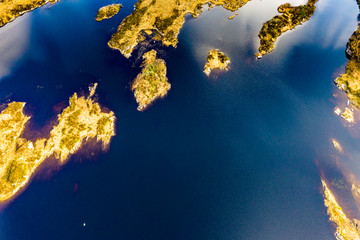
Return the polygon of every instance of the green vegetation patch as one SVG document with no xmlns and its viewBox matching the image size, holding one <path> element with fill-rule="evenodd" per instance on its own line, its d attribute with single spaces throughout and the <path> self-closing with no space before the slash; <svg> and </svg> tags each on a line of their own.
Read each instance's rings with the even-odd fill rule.
<svg viewBox="0 0 360 240">
<path fill-rule="evenodd" d="M 99 119 L 97 123 L 97 134 L 100 135 L 104 134 L 105 132 L 106 126 L 110 124 L 112 120 L 108 117 L 103 117 Z"/>
<path fill-rule="evenodd" d="M 69 151 L 71 151 L 80 140 L 80 136 L 79 132 L 68 132 L 65 136 L 61 138 L 60 147 L 62 149 L 66 148 Z"/>
<path fill-rule="evenodd" d="M 146 12 L 148 8 L 148 6 L 138 9 L 136 7 L 139 6 L 140 1 L 135 5 L 136 10 L 133 13 L 124 19 L 123 22 L 116 33 L 112 35 L 112 36 L 108 44 L 111 48 L 120 49 L 127 48 L 128 45 L 132 45 L 130 43 L 126 41 L 124 42 L 120 41 L 126 36 L 126 32 L 130 30 L 131 30 L 132 27 L 137 26 L 138 26 L 143 16 Z"/>
<path fill-rule="evenodd" d="M 11 183 L 16 183 L 19 181 L 21 182 L 25 177 L 27 173 L 27 166 L 23 162 L 19 162 L 15 160 L 9 165 L 7 173 L 7 181 L 9 181 Z"/>
<path fill-rule="evenodd" d="M 163 32 L 169 28 L 173 23 L 175 20 L 176 19 L 180 16 L 179 11 L 180 10 L 174 9 L 173 11 L 173 15 L 170 17 L 163 19 L 161 19 L 158 15 L 155 19 L 155 25 L 158 30 L 162 32 Z"/>
<path fill-rule="evenodd" d="M 349 99 L 356 107 L 360 109 L 360 63 L 355 61 L 356 60 L 350 60 L 346 67 L 346 70 L 344 74 L 343 74 L 339 77 L 335 79 L 335 83 L 337 84 L 338 88 L 346 92 Z"/>
</svg>

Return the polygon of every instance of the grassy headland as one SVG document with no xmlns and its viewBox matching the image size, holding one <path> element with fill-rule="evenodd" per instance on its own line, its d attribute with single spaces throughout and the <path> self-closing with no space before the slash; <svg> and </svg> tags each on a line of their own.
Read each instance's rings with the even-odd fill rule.
<svg viewBox="0 0 360 240">
<path fill-rule="evenodd" d="M 7 23 L 12 21 L 16 18 L 27 12 L 31 11 L 48 3 L 54 3 L 60 0 L 3 0 L 1 1 L 0 2 L 0 27 L 4 26 Z"/>
<path fill-rule="evenodd" d="M 143 57 L 144 59 L 142 72 L 137 76 L 132 85 L 132 90 L 134 91 L 134 95 L 138 104 L 138 110 L 141 111 L 145 110 L 151 103 L 157 99 L 165 96 L 170 89 L 171 85 L 168 81 L 166 75 L 167 71 L 165 61 L 161 59 L 156 58 L 157 51 L 153 50 L 144 54 Z"/>
<path fill-rule="evenodd" d="M 126 58 L 130 57 L 134 49 L 143 38 L 144 35 L 155 36 L 154 39 L 162 41 L 163 45 L 176 47 L 178 40 L 178 35 L 185 21 L 185 15 L 191 13 L 195 18 L 202 12 L 204 4 L 209 4 L 221 6 L 231 11 L 235 11 L 251 0 L 139 0 L 135 5 L 135 9 L 133 13 L 124 19 L 117 31 L 112 37 L 108 44 L 111 48 L 119 50 Z"/>
<path fill-rule="evenodd" d="M 222 52 L 221 53 L 219 49 L 213 49 L 215 50 L 210 50 L 210 51 L 207 58 L 207 62 L 205 65 L 204 69 L 204 73 L 208 76 L 209 76 L 212 70 L 217 69 L 226 70 L 226 72 L 229 68 L 228 66 L 230 63 L 230 58 L 228 57 Z"/>
<path fill-rule="evenodd" d="M 80 97 L 75 93 L 69 100 L 69 106 L 62 111 L 58 116 L 57 123 L 52 129 L 48 138 L 42 138 L 32 141 L 22 137 L 22 135 L 30 118 L 23 113 L 25 103 L 17 102 L 10 103 L 0 114 L 0 184 L 0 201 L 5 201 L 9 199 L 17 193 L 22 188 L 26 185 L 40 164 L 44 162 L 48 157 L 53 156 L 63 162 L 72 154 L 76 152 L 88 139 L 93 139 L 102 143 L 105 148 L 110 142 L 111 138 L 115 135 L 115 131 L 114 127 L 115 117 L 113 112 L 106 113 L 102 111 L 98 103 L 94 102 L 91 93 L 88 98 Z"/>
<path fill-rule="evenodd" d="M 112 4 L 100 8 L 98 11 L 97 15 L 95 19 L 97 21 L 101 21 L 105 19 L 108 19 L 114 16 L 119 13 L 120 9 L 123 7 L 122 4 Z"/>
<path fill-rule="evenodd" d="M 318 0 L 308 0 L 308 3 L 305 5 L 295 6 L 291 6 L 288 2 L 278 7 L 278 11 L 282 15 L 277 15 L 270 20 L 263 24 L 263 26 L 259 33 L 260 42 L 259 53 L 255 54 L 259 57 L 263 55 L 267 54 L 274 50 L 275 47 L 274 44 L 278 37 L 283 33 L 289 30 L 293 29 L 297 26 L 309 20 L 313 15 L 316 9 L 315 4 Z"/>
</svg>

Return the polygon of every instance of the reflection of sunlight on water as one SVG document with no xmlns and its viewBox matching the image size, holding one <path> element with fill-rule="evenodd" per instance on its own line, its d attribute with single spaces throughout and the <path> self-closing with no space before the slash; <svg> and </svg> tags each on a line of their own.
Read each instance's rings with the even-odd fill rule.
<svg viewBox="0 0 360 240">
<path fill-rule="evenodd" d="M 359 110 L 354 106 L 351 103 L 348 99 L 345 93 L 340 90 L 336 88 L 334 88 L 333 98 L 332 101 L 334 105 L 333 111 L 335 115 L 337 115 L 342 124 L 347 130 L 350 135 L 354 138 L 359 139 L 360 137 L 360 110 Z"/>
<path fill-rule="evenodd" d="M 1 55 L 0 62 L 0 79 L 10 74 L 12 69 L 14 65 L 22 56 L 27 47 L 29 42 L 30 32 L 31 18 L 31 14 L 25 14 L 14 21 L 6 25 L 0 29 L 0 57 Z"/>
<path fill-rule="evenodd" d="M 346 43 L 352 33 L 356 28 L 356 20 L 358 9 L 355 1 L 353 1 L 348 4 L 342 4 L 341 8 L 335 6 L 340 3 L 328 4 L 328 1 L 319 1 L 318 9 L 320 14 L 322 11 L 331 13 L 331 18 L 326 18 L 328 27 L 324 29 L 323 42 L 323 47 L 327 48 L 328 47 L 332 47 L 335 49 L 340 48 L 344 48 L 344 43 Z"/>
<path fill-rule="evenodd" d="M 203 63 L 209 50 L 215 48 L 223 48 L 224 52 L 230 46 L 238 51 L 242 49 L 248 49 L 250 45 L 255 54 L 259 46 L 260 42 L 258 34 L 264 23 L 279 14 L 277 8 L 282 4 L 289 2 L 294 6 L 305 4 L 306 0 L 299 1 L 277 0 L 254 0 L 249 2 L 237 11 L 238 15 L 231 21 L 226 18 L 233 15 L 233 13 L 225 10 L 221 7 L 217 7 L 210 11 L 205 10 L 197 20 L 190 21 L 196 35 L 192 37 L 192 45 L 194 56 L 199 62 Z M 294 30 L 288 31 L 281 35 L 275 43 L 275 52 L 278 52 L 284 59 L 289 51 L 296 46 L 303 43 L 312 44 L 320 44 L 323 48 L 330 49 L 335 49 L 344 48 L 353 31 L 356 29 L 358 9 L 355 1 L 349 0 L 340 3 L 335 0 L 319 1 L 314 16 L 308 21 L 301 26 L 297 26 Z M 341 3 L 341 8 L 337 6 Z"/>
<path fill-rule="evenodd" d="M 280 47 L 275 49 L 275 51 L 281 51 L 281 55 L 283 56 L 298 44 L 304 43 L 312 45 L 317 44 L 326 49 L 334 49 L 345 48 L 347 42 L 352 33 L 356 28 L 357 23 L 356 19 L 358 12 L 358 8 L 355 1 L 349 0 L 339 3 L 338 1 L 334 0 L 323 1 L 319 0 L 316 5 L 316 9 L 315 13 L 310 20 L 290 31 L 283 33 L 278 39 L 275 44 L 275 46 Z M 340 3 L 341 7 L 338 7 Z"/>
<path fill-rule="evenodd" d="M 346 193 L 342 192 L 339 195 L 340 199 L 348 208 L 350 214 L 354 217 L 359 217 L 360 207 L 360 199 L 359 194 L 360 190 L 359 186 L 360 168 L 360 154 L 358 150 L 360 147 L 358 139 L 360 138 L 360 130 L 359 126 L 360 116 L 360 111 L 355 108 L 348 100 L 345 93 L 335 88 L 334 98 L 333 101 L 335 105 L 334 110 L 334 114 L 338 116 L 341 122 L 344 127 L 343 131 L 347 131 L 349 133 L 352 144 L 348 143 L 342 146 L 337 139 L 332 138 L 331 141 L 334 148 L 339 152 L 336 154 L 331 154 L 329 157 L 335 161 L 335 168 L 342 173 L 341 174 L 346 182 L 346 187 L 348 190 Z"/>
<path fill-rule="evenodd" d="M 337 140 L 333 138 L 334 139 L 331 139 L 332 142 L 334 147 L 338 152 L 343 153 L 343 149 L 341 145 Z"/>
<path fill-rule="evenodd" d="M 360 197 L 359 179 L 356 170 L 351 167 L 348 163 L 348 161 L 359 159 L 356 157 L 357 153 L 352 153 L 350 149 L 345 148 L 340 151 L 336 154 L 332 154 L 328 156 L 327 163 L 321 163 L 316 160 L 316 164 L 320 170 L 321 174 L 321 179 L 329 183 L 328 187 L 330 188 L 332 192 L 336 197 L 337 201 L 343 209 L 347 216 L 351 219 L 360 217 Z M 332 143 L 335 149 L 337 144 L 341 147 L 340 143 L 338 143 L 336 139 L 331 139 Z M 334 165 L 331 164 L 332 161 Z"/>
<path fill-rule="evenodd" d="M 277 10 L 278 6 L 288 2 L 294 5 L 300 5 L 307 2 L 306 0 L 252 0 L 235 12 L 239 14 L 232 21 L 227 18 L 235 14 L 230 11 L 228 11 L 221 7 L 216 7 L 210 11 L 207 11 L 206 5 L 203 12 L 199 18 L 192 21 L 191 18 L 187 18 L 186 26 L 190 25 L 195 31 L 196 35 L 192 37 L 192 49 L 194 56 L 199 62 L 203 62 L 206 57 L 209 50 L 219 48 L 224 51 L 231 46 L 231 48 L 239 50 L 253 46 L 254 52 L 259 46 L 260 41 L 258 35 L 263 23 L 269 20 L 274 16 L 279 14 Z"/>
<path fill-rule="evenodd" d="M 332 183 L 335 193 L 338 193 L 339 200 L 343 202 L 351 216 L 359 218 L 360 214 L 360 151 L 359 153 L 360 145 L 360 128 L 359 124 L 360 120 L 360 111 L 350 103 L 345 93 L 334 87 L 333 98 L 331 101 L 334 105 L 333 111 L 334 115 L 337 115 L 339 120 L 344 127 L 342 130 L 345 134 L 346 131 L 349 135 L 344 134 L 341 138 L 341 142 L 333 137 L 329 139 L 335 152 L 329 152 L 325 165 L 319 167 L 322 174 L 328 181 Z M 343 179 L 344 183 L 343 184 L 344 188 L 333 184 L 339 181 L 339 179 Z M 341 174 L 342 176 L 334 177 L 333 171 Z M 323 169 L 323 168 L 326 164 L 328 166 Z"/>
</svg>

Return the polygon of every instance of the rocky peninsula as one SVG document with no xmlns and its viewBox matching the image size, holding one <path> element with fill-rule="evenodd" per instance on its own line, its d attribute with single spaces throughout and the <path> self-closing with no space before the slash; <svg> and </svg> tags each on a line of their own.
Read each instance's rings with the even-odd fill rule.
<svg viewBox="0 0 360 240">
<path fill-rule="evenodd" d="M 105 19 L 108 19 L 114 16 L 119 13 L 120 9 L 123 7 L 122 4 L 112 4 L 110 5 L 109 5 L 102 7 L 98 10 L 97 15 L 95 19 L 97 21 L 101 21 Z"/>
<path fill-rule="evenodd" d="M 344 73 L 339 77 L 334 80 L 338 88 L 346 92 L 349 99 L 357 108 L 360 108 L 360 24 L 357 30 L 353 33 L 348 42 L 346 50 L 346 55 L 349 60 Z"/>
<path fill-rule="evenodd" d="M 0 27 L 4 26 L 7 23 L 13 21 L 13 20 L 27 12 L 31 11 L 48 3 L 54 3 L 60 0 L 3 0 L 1 1 L 0 2 Z"/>
<path fill-rule="evenodd" d="M 327 212 L 331 221 L 336 225 L 336 231 L 335 233 L 336 239 L 356 240 L 360 240 L 360 221 L 356 219 L 350 220 L 343 211 L 341 207 L 337 202 L 335 197 L 328 187 L 325 180 L 321 179 L 324 190 L 324 203 L 327 208 Z"/>
<path fill-rule="evenodd" d="M 53 156 L 62 163 L 83 146 L 89 139 L 93 139 L 97 142 L 101 142 L 104 148 L 108 145 L 111 139 L 115 134 L 115 117 L 113 112 L 106 112 L 102 110 L 98 103 L 93 100 L 94 88 L 92 88 L 89 97 L 78 97 L 76 93 L 70 98 L 68 106 L 58 115 L 56 124 L 52 128 L 48 137 L 40 138 L 33 141 L 24 138 L 23 135 L 30 117 L 24 114 L 25 103 L 21 102 L 11 102 L 7 106 L 0 114 L 0 134 L 1 138 L 0 145 L 0 201 L 4 201 L 8 200 L 19 192 L 19 190 L 26 186 L 38 167 L 48 158 Z"/>
<path fill-rule="evenodd" d="M 259 59 L 263 55 L 267 54 L 274 50 L 275 47 L 274 44 L 280 35 L 285 32 L 293 29 L 297 26 L 309 20 L 313 15 L 316 9 L 315 3 L 319 0 L 308 0 L 308 4 L 297 6 L 291 6 L 288 2 L 278 7 L 278 11 L 282 15 L 277 15 L 270 20 L 263 24 L 263 26 L 259 33 L 260 43 L 259 51 L 256 55 Z"/>
<path fill-rule="evenodd" d="M 132 89 L 134 93 L 135 98 L 138 104 L 138 110 L 143 111 L 154 101 L 159 98 L 163 98 L 171 88 L 171 85 L 168 81 L 166 76 L 167 70 L 166 66 L 165 61 L 156 57 L 157 53 L 154 49 L 142 55 L 144 59 L 142 67 L 142 72 L 137 76 L 132 85 Z"/>
<path fill-rule="evenodd" d="M 207 62 L 204 67 L 204 73 L 208 76 L 210 75 L 211 71 L 215 69 L 219 69 L 227 71 L 229 70 L 229 67 L 228 67 L 231 62 L 229 57 L 228 57 L 222 52 L 218 49 L 212 49 L 214 50 L 210 50 L 210 51 L 207 58 Z"/>
<path fill-rule="evenodd" d="M 176 47 L 178 40 L 178 35 L 185 21 L 185 15 L 190 13 L 194 17 L 198 16 L 202 13 L 204 4 L 210 4 L 209 7 L 218 6 L 222 6 L 226 9 L 234 12 L 251 0 L 139 0 L 135 5 L 135 9 L 132 14 L 125 18 L 120 25 L 116 33 L 112 35 L 111 40 L 107 43 L 111 48 L 119 50 L 125 57 L 129 58 L 131 55 L 134 49 L 144 38 L 144 36 L 148 36 L 154 40 L 159 40 L 166 46 L 171 46 Z"/>
</svg>

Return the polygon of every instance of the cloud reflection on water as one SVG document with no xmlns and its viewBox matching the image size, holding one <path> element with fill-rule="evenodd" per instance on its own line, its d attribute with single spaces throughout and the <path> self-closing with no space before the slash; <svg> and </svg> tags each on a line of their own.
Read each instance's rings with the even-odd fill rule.
<svg viewBox="0 0 360 240">
<path fill-rule="evenodd" d="M 0 29 L 0 57 L 0 80 L 4 77 L 8 76 L 11 72 L 17 61 L 19 61 L 23 55 L 27 48 L 29 43 L 31 26 L 31 14 L 25 14 L 14 21 L 6 25 Z"/>
</svg>

